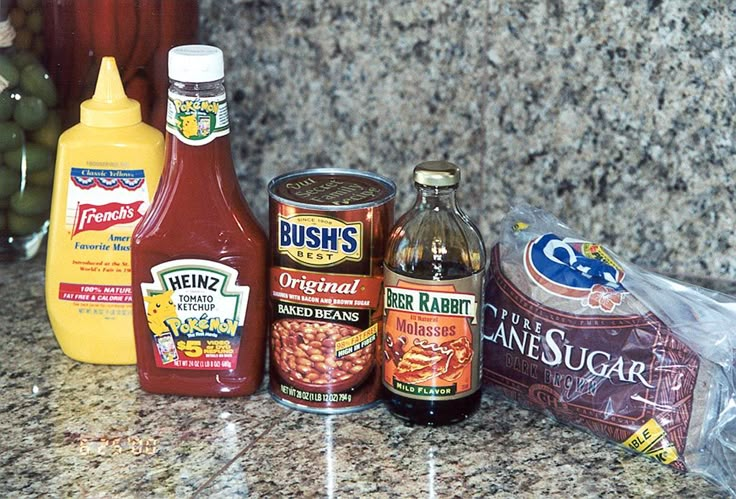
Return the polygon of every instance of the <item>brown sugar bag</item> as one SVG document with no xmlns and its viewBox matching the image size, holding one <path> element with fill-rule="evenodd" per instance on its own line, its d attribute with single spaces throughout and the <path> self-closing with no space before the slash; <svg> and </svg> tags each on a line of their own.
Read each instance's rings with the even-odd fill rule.
<svg viewBox="0 0 736 499">
<path fill-rule="evenodd" d="M 661 277 L 623 261 L 601 245 L 584 240 L 553 217 L 539 209 L 523 206 L 513 209 L 503 221 L 500 241 L 492 249 L 484 305 L 483 382 L 516 401 L 683 471 L 699 472 L 728 489 L 733 494 L 736 490 L 736 400 L 734 396 L 734 350 L 736 346 L 736 298 Z"/>
</svg>

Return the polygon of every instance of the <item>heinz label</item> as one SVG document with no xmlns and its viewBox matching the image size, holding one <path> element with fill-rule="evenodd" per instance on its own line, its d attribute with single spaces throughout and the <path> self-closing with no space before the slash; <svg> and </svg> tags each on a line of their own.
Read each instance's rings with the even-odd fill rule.
<svg viewBox="0 0 736 499">
<path fill-rule="evenodd" d="M 383 384 L 388 390 L 406 397 L 425 400 L 445 400 L 464 397 L 480 389 L 480 358 L 479 291 L 482 285 L 482 273 L 456 280 L 436 281 L 408 278 L 386 269 L 384 296 L 384 335 Z"/>
<path fill-rule="evenodd" d="M 233 369 L 236 365 L 242 329 L 246 316 L 250 287 L 235 284 L 239 273 L 228 266 L 207 260 L 193 259 L 181 259 L 163 263 L 151 268 L 152 282 L 140 284 L 157 367 L 180 369 L 213 370 Z"/>
</svg>

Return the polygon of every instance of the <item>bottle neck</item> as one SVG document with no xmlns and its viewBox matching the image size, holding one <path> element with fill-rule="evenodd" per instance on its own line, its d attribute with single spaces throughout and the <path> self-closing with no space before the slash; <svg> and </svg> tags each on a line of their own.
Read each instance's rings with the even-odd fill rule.
<svg viewBox="0 0 736 499">
<path fill-rule="evenodd" d="M 202 83 L 181 82 L 170 79 L 166 128 L 165 181 L 177 184 L 177 189 L 191 189 L 194 196 L 197 190 L 215 189 L 219 192 L 234 190 L 239 188 L 230 150 L 228 114 L 223 80 Z M 218 195 L 210 192 L 210 197 Z"/>
<path fill-rule="evenodd" d="M 457 211 L 456 193 L 457 189 L 457 185 L 452 186 L 440 187 L 427 186 L 415 183 L 417 191 L 417 198 L 415 204 L 415 209 L 422 210 L 444 210 Z"/>
<path fill-rule="evenodd" d="M 198 83 L 175 81 L 177 80 L 169 80 L 169 92 L 184 98 L 207 98 L 216 97 L 221 95 L 225 95 L 224 79 L 220 79 L 212 82 L 202 82 Z"/>
</svg>

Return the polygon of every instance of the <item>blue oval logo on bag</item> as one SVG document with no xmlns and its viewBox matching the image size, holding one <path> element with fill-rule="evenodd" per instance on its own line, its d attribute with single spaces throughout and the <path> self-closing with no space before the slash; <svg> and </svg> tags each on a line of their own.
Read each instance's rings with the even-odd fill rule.
<svg viewBox="0 0 736 499">
<path fill-rule="evenodd" d="M 608 254 L 602 246 L 589 242 L 570 239 L 561 239 L 554 234 L 544 234 L 529 242 L 525 248 L 524 266 L 528 276 L 541 287 L 552 294 L 567 298 L 586 298 L 594 285 L 603 286 L 614 292 L 625 292 L 622 282 L 624 277 L 623 269 Z"/>
</svg>

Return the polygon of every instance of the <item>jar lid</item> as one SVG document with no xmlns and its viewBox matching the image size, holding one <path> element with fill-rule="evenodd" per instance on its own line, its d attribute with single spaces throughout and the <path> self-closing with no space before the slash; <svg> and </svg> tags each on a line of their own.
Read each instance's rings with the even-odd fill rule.
<svg viewBox="0 0 736 499">
<path fill-rule="evenodd" d="M 200 83 L 216 81 L 224 78 L 224 69 L 223 52 L 217 47 L 206 45 L 184 45 L 170 49 L 168 57 L 168 64 L 169 78 L 173 80 L 183 82 Z"/>
<path fill-rule="evenodd" d="M 416 183 L 427 186 L 440 187 L 454 186 L 459 183 L 461 175 L 459 167 L 448 161 L 427 161 L 415 166 L 413 176 Z"/>
</svg>

